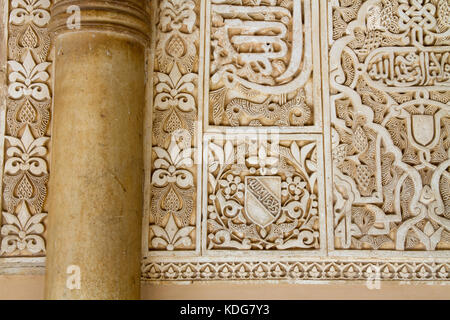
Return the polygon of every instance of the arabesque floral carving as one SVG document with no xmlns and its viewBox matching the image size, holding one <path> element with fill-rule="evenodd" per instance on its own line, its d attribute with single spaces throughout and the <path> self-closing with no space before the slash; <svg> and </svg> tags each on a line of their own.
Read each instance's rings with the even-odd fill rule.
<svg viewBox="0 0 450 320">
<path fill-rule="evenodd" d="M 392 0 L 375 0 L 350 2 L 340 0 L 333 7 L 333 41 L 330 51 L 330 75 L 331 93 L 334 215 L 332 219 L 336 249 L 422 250 L 431 251 L 450 248 L 450 214 L 449 195 L 450 175 L 450 155 L 448 139 L 450 132 L 450 54 L 450 6 L 448 0 Z"/>
<path fill-rule="evenodd" d="M 200 36 L 198 11 L 200 7 L 200 2 L 191 0 L 161 0 L 156 3 L 157 10 L 156 37 L 154 45 L 155 55 L 153 79 L 154 91 L 152 110 L 153 133 L 152 146 L 152 154 L 153 162 L 151 180 L 146 182 L 151 184 L 148 246 L 150 250 L 192 250 L 196 248 L 197 182 L 195 178 L 196 172 L 196 164 L 194 164 L 194 153 L 198 131 L 198 114 L 199 82 L 199 56 Z"/>
<path fill-rule="evenodd" d="M 50 121 L 50 109 L 52 96 L 50 82 L 50 37 L 47 28 L 50 18 L 50 12 L 51 0 L 10 0 L 9 5 L 8 44 L 8 62 L 6 110 L 6 125 L 3 145 L 4 151 L 2 180 L 3 184 L 2 204 L 3 210 L 1 222 L 0 256 L 40 256 L 45 254 L 45 219 L 48 214 L 44 212 L 49 172 L 49 137 L 48 132 Z"/>
<path fill-rule="evenodd" d="M 222 248 L 235 249 L 277 249 L 282 250 L 294 248 L 309 249 L 320 249 L 320 221 L 318 209 L 319 193 L 322 187 L 318 181 L 317 152 L 319 144 L 314 140 L 258 142 L 232 140 L 217 141 L 213 140 L 208 144 L 208 159 L 207 168 L 208 182 L 205 187 L 208 191 L 206 228 L 208 249 Z"/>
</svg>

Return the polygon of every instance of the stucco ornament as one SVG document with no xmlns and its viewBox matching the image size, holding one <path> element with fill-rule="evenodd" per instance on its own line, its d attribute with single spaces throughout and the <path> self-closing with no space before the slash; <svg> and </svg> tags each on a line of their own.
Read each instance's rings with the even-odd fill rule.
<svg viewBox="0 0 450 320">
<path fill-rule="evenodd" d="M 4 176 L 5 188 L 3 192 L 4 203 L 8 211 L 12 213 L 20 202 L 25 201 L 32 209 L 34 213 L 40 213 L 42 209 L 47 189 L 45 184 L 48 180 L 48 169 L 46 159 L 48 151 L 46 145 L 49 139 L 48 137 L 40 137 L 35 139 L 31 133 L 29 127 L 26 127 L 20 139 L 8 136 L 5 138 L 9 146 L 6 151 L 7 158 L 4 169 Z"/>
<path fill-rule="evenodd" d="M 9 5 L 8 34 L 8 59 L 7 78 L 8 82 L 6 102 L 6 120 L 3 141 L 4 152 L 2 181 L 3 181 L 1 233 L 1 256 L 31 256 L 38 257 L 45 254 L 45 241 L 44 237 L 46 212 L 44 212 L 49 174 L 49 152 L 48 147 L 50 138 L 48 132 L 50 121 L 51 92 L 50 77 L 51 62 L 48 56 L 50 48 L 50 37 L 47 28 L 50 18 L 50 11 L 51 1 L 45 0 L 10 0 Z"/>
<path fill-rule="evenodd" d="M 39 27 L 45 27 L 50 19 L 50 14 L 47 10 L 50 8 L 51 2 L 48 0 L 14 0 L 10 2 L 13 8 L 10 13 L 10 21 L 12 24 L 19 25 L 32 22 L 34 24 Z"/>
<path fill-rule="evenodd" d="M 450 240 L 450 1 L 446 0 L 150 0 L 153 29 L 147 63 L 147 104 L 145 108 L 145 173 L 142 278 L 149 281 L 262 280 L 343 280 L 448 281 L 450 274 L 449 256 Z M 47 29 L 53 0 L 8 0 L 7 36 L 1 57 L 4 68 L 5 107 L 2 133 L 2 211 L 0 223 L 0 257 L 16 261 L 43 261 L 45 249 L 47 183 L 50 175 L 50 127 L 52 96 L 52 64 L 50 35 Z"/>
<path fill-rule="evenodd" d="M 218 248 L 255 249 L 320 248 L 318 205 L 318 191 L 322 186 L 317 185 L 317 141 L 301 141 L 301 148 L 297 141 L 262 143 L 257 144 L 235 141 L 213 141 L 208 144 L 208 184 L 204 187 L 208 188 L 207 212 L 207 227 L 208 249 Z"/>
<path fill-rule="evenodd" d="M 46 70 L 50 64 L 49 62 L 45 62 L 36 64 L 30 52 L 28 52 L 22 64 L 15 61 L 9 61 L 8 63 L 12 71 L 9 75 L 10 84 L 8 88 L 8 92 L 11 98 L 15 99 L 19 99 L 23 97 L 31 97 L 39 101 L 50 98 L 49 88 L 45 82 L 49 79 L 49 75 Z"/>
<path fill-rule="evenodd" d="M 187 170 L 183 169 L 183 167 L 191 167 L 193 164 L 192 156 L 193 150 L 189 145 L 184 142 L 180 148 L 177 141 L 176 135 L 174 135 L 167 151 L 165 149 L 158 147 L 154 147 L 153 150 L 158 156 L 154 163 L 155 170 L 152 177 L 153 184 L 158 187 L 163 187 L 170 183 L 175 183 L 178 187 L 183 188 L 193 186 L 193 174 Z M 190 139 L 186 140 L 190 142 Z"/>
<path fill-rule="evenodd" d="M 333 9 L 333 41 L 330 52 L 330 84 L 334 92 L 331 96 L 334 187 L 334 233 L 336 248 L 345 249 L 436 250 L 448 248 L 450 241 L 450 209 L 449 196 L 450 174 L 450 155 L 448 139 L 450 132 L 450 54 L 450 13 L 448 0 L 417 1 L 413 0 L 401 0 L 389 1 L 359 1 L 353 4 L 341 0 Z"/>
<path fill-rule="evenodd" d="M 23 201 L 17 214 L 17 215 L 6 212 L 3 212 L 3 217 L 6 223 L 1 228 L 2 242 L 1 240 L 0 251 L 3 254 L 10 254 L 17 250 L 22 251 L 26 249 L 33 254 L 45 252 L 45 243 L 41 234 L 44 232 L 44 225 L 40 222 L 48 215 L 45 213 L 40 213 L 33 215 L 30 214 L 25 203 Z"/>
<path fill-rule="evenodd" d="M 195 84 L 197 80 L 197 74 L 191 73 L 182 75 L 177 64 L 174 64 L 170 73 L 166 74 L 161 72 L 156 73 L 157 79 L 156 92 L 154 103 L 155 112 L 154 125 L 154 130 L 158 146 L 164 146 L 169 138 L 176 130 L 183 129 L 187 130 L 194 136 L 195 114 L 197 111 L 194 95 L 195 89 Z"/>
<path fill-rule="evenodd" d="M 8 42 L 10 57 L 18 61 L 22 55 L 32 49 L 40 62 L 44 62 L 47 57 L 48 51 L 50 47 L 50 37 L 47 28 L 50 18 L 50 14 L 49 10 L 51 5 L 51 0 L 11 0 L 10 3 L 11 8 L 9 16 L 9 37 Z"/>
<path fill-rule="evenodd" d="M 48 137 L 42 137 L 34 139 L 28 126 L 26 127 L 21 139 L 13 137 L 6 137 L 6 138 L 10 145 L 6 152 L 9 157 L 5 164 L 5 172 L 9 174 L 16 174 L 20 171 L 28 171 L 34 175 L 40 175 L 48 172 L 47 169 L 47 163 L 42 157 L 47 154 L 47 148 L 44 146 L 49 139 Z"/>
<path fill-rule="evenodd" d="M 210 24 L 211 30 L 209 74 L 210 78 L 209 110 L 210 124 L 238 126 L 310 126 L 315 124 L 313 99 L 305 99 L 305 88 L 310 93 L 314 85 L 313 64 L 313 44 L 311 30 L 312 20 L 311 1 L 233 1 L 211 0 Z"/>
<path fill-rule="evenodd" d="M 194 0 L 192 11 L 205 19 L 198 25 L 199 38 L 193 41 L 198 46 L 192 71 L 184 66 L 191 50 L 177 39 L 178 32 L 160 35 L 174 29 L 187 33 L 191 14 L 183 11 L 181 3 L 171 11 L 179 13 L 178 25 L 172 28 L 172 15 L 165 15 L 164 22 L 157 21 L 155 71 L 171 76 L 154 80 L 168 85 L 158 93 L 164 93 L 165 102 L 153 103 L 157 110 L 173 104 L 182 117 L 154 115 L 154 145 L 168 151 L 170 134 L 159 132 L 164 123 L 177 124 L 170 127 L 188 129 L 193 141 L 202 141 L 200 167 L 194 164 L 194 170 L 183 168 L 192 173 L 196 224 L 182 225 L 176 215 L 168 214 L 158 223 L 150 210 L 149 250 L 142 263 L 143 277 L 147 280 L 203 281 L 208 280 L 421 280 L 449 280 L 448 251 L 450 247 L 449 213 L 450 207 L 449 94 L 450 2 L 446 0 L 329 0 L 323 1 L 259 0 Z M 188 124 L 189 114 L 178 109 L 183 101 L 192 104 L 190 95 L 195 100 L 195 117 L 202 122 L 191 131 Z M 190 96 L 182 101 L 176 100 L 182 77 L 191 73 L 198 75 L 189 79 L 195 89 L 180 90 Z M 195 226 L 188 236 L 192 241 L 188 250 L 180 244 L 185 234 L 181 229 Z M 171 193 L 170 199 L 181 209 L 181 193 Z M 173 58 L 160 48 L 169 48 L 181 58 Z M 159 5 L 167 9 L 176 2 L 160 1 Z"/>
<path fill-rule="evenodd" d="M 199 85 L 198 48 L 200 44 L 199 33 L 198 2 L 190 0 L 164 0 L 158 2 L 157 7 L 156 37 L 153 46 L 155 53 L 153 84 L 154 92 L 152 107 L 153 136 L 152 143 L 152 151 L 153 162 L 151 178 L 147 183 L 151 183 L 149 222 L 149 236 L 148 247 L 157 250 L 195 250 L 196 212 L 197 197 L 201 194 L 196 192 L 197 184 L 195 180 L 196 166 L 193 160 L 194 149 L 196 144 L 197 124 Z"/>
<path fill-rule="evenodd" d="M 162 71 L 168 72 L 174 63 L 178 63 L 183 72 L 188 72 L 192 71 L 195 60 L 197 60 L 197 50 L 194 42 L 198 40 L 198 29 L 196 25 L 197 17 L 194 9 L 196 3 L 192 0 L 165 0 L 160 2 L 160 17 L 158 26 L 161 31 L 158 35 L 158 46 L 156 50 L 157 59 L 159 67 Z"/>
<path fill-rule="evenodd" d="M 160 147 L 153 147 L 153 151 L 157 157 L 154 163 L 154 170 L 152 176 L 152 212 L 156 224 L 149 226 L 154 234 L 151 245 L 158 249 L 161 245 L 168 250 L 172 250 L 180 246 L 189 246 L 193 243 L 189 237 L 189 233 L 196 228 L 189 226 L 193 211 L 194 179 L 192 171 L 194 150 L 191 146 L 190 135 L 187 131 L 177 130 L 172 136 L 171 142 L 167 150 Z M 173 217 L 176 217 L 180 228 L 178 226 Z"/>
</svg>

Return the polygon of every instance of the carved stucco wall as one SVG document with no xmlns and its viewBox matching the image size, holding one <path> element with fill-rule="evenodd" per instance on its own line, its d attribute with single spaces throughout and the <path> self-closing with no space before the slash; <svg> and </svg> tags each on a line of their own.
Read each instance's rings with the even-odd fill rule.
<svg viewBox="0 0 450 320">
<path fill-rule="evenodd" d="M 33 267 L 42 265 L 45 254 L 45 231 L 47 184 L 49 176 L 49 154 L 51 107 L 52 100 L 51 85 L 51 42 L 47 28 L 50 18 L 50 1 L 22 1 L 2 1 L 2 23 L 3 29 L 1 61 L 2 75 L 2 109 L 1 128 L 2 138 L 0 143 L 2 150 L 2 204 L 0 256 L 4 267 Z"/>
<path fill-rule="evenodd" d="M 147 63 L 146 176 L 144 213 L 142 276 L 144 280 L 310 280 L 325 279 L 448 280 L 450 239 L 450 2 L 446 0 L 301 0 L 160 0 L 151 2 L 154 25 Z M 3 168 L 2 173 L 1 266 L 38 266 L 43 264 L 45 253 L 45 203 L 49 171 L 51 90 L 51 47 L 47 29 L 50 1 L 19 0 L 6 2 L 3 17 L 5 36 L 1 64 L 3 69 L 2 128 Z"/>
</svg>

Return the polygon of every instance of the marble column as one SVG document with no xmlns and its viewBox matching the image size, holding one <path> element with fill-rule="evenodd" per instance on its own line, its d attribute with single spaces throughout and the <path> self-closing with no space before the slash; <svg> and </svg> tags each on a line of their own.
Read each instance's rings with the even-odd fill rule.
<svg viewBox="0 0 450 320">
<path fill-rule="evenodd" d="M 54 107 L 52 123 L 51 174 L 49 185 L 49 214 L 47 242 L 46 283 L 45 295 L 47 299 L 140 299 L 140 277 L 143 170 L 143 117 L 145 98 L 145 48 L 149 33 L 149 20 L 144 8 L 146 1 L 130 0 L 62 0 L 55 2 L 52 11 L 51 29 L 55 48 L 54 75 Z"/>
</svg>

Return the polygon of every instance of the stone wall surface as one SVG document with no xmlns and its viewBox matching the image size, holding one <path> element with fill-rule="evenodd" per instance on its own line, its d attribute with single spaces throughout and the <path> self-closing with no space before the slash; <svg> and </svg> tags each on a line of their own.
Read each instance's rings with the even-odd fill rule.
<svg viewBox="0 0 450 320">
<path fill-rule="evenodd" d="M 410 280 L 447 281 L 450 273 L 450 0 L 156 0 L 149 2 L 153 25 L 147 57 L 147 98 L 144 143 L 145 172 L 141 279 L 148 281 L 235 280 Z M 51 0 L 16 0 L 3 2 L 0 62 L 3 85 L 1 98 L 2 198 L 0 265 L 4 271 L 43 265 L 45 256 L 47 183 L 49 176 L 50 129 L 52 96 L 51 43 L 48 29 Z"/>
</svg>

